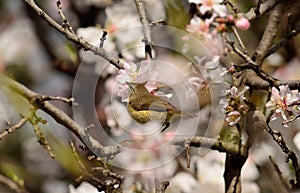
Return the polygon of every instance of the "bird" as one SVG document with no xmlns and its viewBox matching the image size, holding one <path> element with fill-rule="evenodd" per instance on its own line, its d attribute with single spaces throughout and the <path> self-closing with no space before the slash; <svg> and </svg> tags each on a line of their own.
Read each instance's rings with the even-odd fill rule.
<svg viewBox="0 0 300 193">
<path fill-rule="evenodd" d="M 161 132 L 163 132 L 170 126 L 170 122 L 171 118 L 175 115 L 183 116 L 191 118 L 197 117 L 198 116 L 191 113 L 185 112 L 179 110 L 174 106 L 170 103 L 163 99 L 158 96 L 154 95 L 149 92 L 145 86 L 147 82 L 142 83 L 127 83 L 129 87 L 129 94 L 130 92 L 127 108 L 130 115 L 133 119 L 140 123 L 146 123 L 152 120 L 156 120 L 163 121 L 162 128 Z"/>
</svg>

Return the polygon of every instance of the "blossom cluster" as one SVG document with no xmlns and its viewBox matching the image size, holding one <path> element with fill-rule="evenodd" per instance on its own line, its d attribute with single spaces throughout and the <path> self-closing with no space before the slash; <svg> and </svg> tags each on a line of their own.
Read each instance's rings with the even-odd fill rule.
<svg viewBox="0 0 300 193">
<path fill-rule="evenodd" d="M 193 14 L 193 18 L 191 19 L 190 23 L 187 27 L 187 31 L 194 34 L 201 35 L 208 37 L 211 37 L 219 32 L 226 31 L 228 25 L 234 25 L 238 28 L 242 30 L 246 30 L 250 27 L 250 23 L 243 15 L 239 14 L 235 16 L 231 15 L 228 10 L 226 6 L 222 4 L 223 0 L 188 0 L 191 4 L 191 13 Z"/>
<path fill-rule="evenodd" d="M 119 84 L 118 92 L 117 95 L 121 98 L 122 102 L 128 102 L 129 94 L 129 87 L 127 83 L 143 83 L 147 82 L 145 86 L 149 92 L 153 94 L 154 95 L 159 96 L 163 98 L 168 98 L 172 97 L 172 94 L 166 94 L 160 91 L 156 91 L 158 90 L 157 83 L 159 78 L 159 74 L 154 64 L 150 63 L 155 61 L 146 60 L 142 60 L 139 66 L 139 68 L 136 63 L 130 62 L 125 62 L 124 65 L 124 69 L 118 70 L 118 74 L 115 78 L 115 79 Z"/>
<path fill-rule="evenodd" d="M 279 91 L 276 87 L 272 87 L 270 102 L 269 100 L 266 104 L 266 107 L 272 110 L 272 114 L 270 120 L 272 121 L 277 119 L 281 116 L 284 121 L 283 124 L 286 128 L 288 126 L 287 123 L 291 122 L 291 121 L 300 116 L 299 101 L 300 103 L 300 93 L 296 90 L 290 90 L 289 86 L 287 85 L 283 85 L 279 86 Z"/>
<path fill-rule="evenodd" d="M 177 167 L 177 163 L 173 161 L 176 150 L 169 141 L 174 137 L 175 133 L 173 132 L 167 132 L 162 135 L 158 131 L 161 125 L 157 122 L 153 122 L 148 124 L 143 127 L 135 128 L 132 129 L 131 136 L 133 143 L 133 145 L 123 149 L 123 151 L 115 157 L 114 162 L 123 168 L 127 170 L 127 175 L 124 181 L 124 188 L 125 190 L 129 189 L 133 190 L 133 188 L 136 192 L 144 190 L 145 188 L 148 192 L 152 192 L 153 188 L 155 188 L 155 180 L 162 180 L 169 177 L 173 175 Z M 141 185 L 145 187 L 139 187 L 138 184 L 143 184 Z"/>
<path fill-rule="evenodd" d="M 229 91 L 227 94 L 227 98 L 225 99 L 221 99 L 220 104 L 222 105 L 222 109 L 223 111 L 226 115 L 226 120 L 229 124 L 229 126 L 233 126 L 237 124 L 240 120 L 243 114 L 244 116 L 248 110 L 248 107 L 245 102 L 246 98 L 244 95 L 245 93 L 249 88 L 250 87 L 246 86 L 241 90 L 239 91 L 237 87 L 233 86 Z"/>
</svg>

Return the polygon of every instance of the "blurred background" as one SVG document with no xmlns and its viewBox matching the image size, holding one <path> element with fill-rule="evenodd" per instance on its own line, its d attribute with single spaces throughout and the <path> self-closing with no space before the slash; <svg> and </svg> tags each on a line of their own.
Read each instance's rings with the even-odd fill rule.
<svg viewBox="0 0 300 193">
<path fill-rule="evenodd" d="M 73 84 L 77 69 L 83 60 L 88 63 L 87 76 L 99 76 L 93 72 L 99 60 L 96 56 L 89 56 L 87 60 L 85 53 L 52 28 L 20 0 L 13 1 L 0 1 L 0 72 L 4 73 L 38 93 L 55 96 L 71 97 Z M 25 183 L 25 187 L 32 193 L 64 193 L 75 190 L 69 188 L 79 174 L 73 170 L 72 161 L 64 151 L 68 151 L 68 141 L 75 138 L 71 133 L 41 111 L 37 113 L 48 121 L 40 128 L 49 141 L 57 155 L 56 159 L 52 159 L 44 148 L 40 146 L 31 125 L 27 124 L 19 130 L 0 141 L 0 174 L 8 177 L 20 184 Z M 98 44 L 104 28 L 111 34 L 123 28 L 139 25 L 139 19 L 133 1 L 121 0 L 62 0 L 63 11 L 76 32 L 91 43 Z M 272 155 L 283 172 L 284 178 L 289 179 L 293 174 L 289 164 L 284 162 L 285 156 L 266 133 L 261 138 L 260 142 L 252 148 L 250 157 L 243 171 L 245 185 L 244 192 L 260 192 L 264 193 L 279 192 L 280 188 L 280 181 L 267 156 Z M 183 165 L 178 164 L 171 182 L 184 192 L 195 192 L 201 189 L 207 192 L 222 191 L 223 187 L 223 181 L 222 176 L 225 157 L 217 152 L 211 152 L 202 157 L 196 156 L 192 158 L 194 165 L 189 173 Z M 111 82 L 117 72 L 114 67 L 105 68 L 100 66 L 102 73 L 98 81 L 96 92 L 95 106 L 97 111 L 97 117 L 88 117 L 86 122 L 93 122 L 94 118 L 98 119 L 107 133 L 117 138 L 120 136 L 120 130 L 111 116 L 110 107 Z M 300 79 L 299 50 L 299 35 L 276 53 L 267 58 L 263 66 L 264 70 L 280 79 Z M 185 0 L 145 0 L 145 4 L 150 21 L 165 20 L 166 24 L 184 30 L 190 19 L 189 10 L 189 2 Z M 142 33 L 138 30 L 137 34 L 129 33 L 115 36 L 105 42 L 105 49 L 109 52 L 115 54 L 124 59 L 137 62 L 143 59 L 144 55 L 142 47 L 135 49 L 130 48 L 141 43 Z M 21 114 L 26 114 L 29 106 L 25 101 L 6 90 L 0 89 L 0 132 L 19 121 Z M 240 33 L 250 54 L 254 51 L 260 39 L 266 24 L 267 15 L 257 20 L 252 22 L 249 30 Z M 282 129 L 279 121 L 272 123 L 272 127 L 279 129 L 283 132 L 289 145 L 300 155 L 299 121 L 295 121 L 289 129 Z M 188 64 L 187 60 L 177 55 L 158 48 L 156 53 L 157 57 L 169 62 L 182 69 Z M 59 23 L 61 23 L 55 1 L 37 0 L 37 4 Z M 293 1 L 291 5 L 295 25 L 299 24 L 299 3 Z M 247 11 L 254 5 L 254 1 L 234 1 L 242 11 Z M 230 62 L 241 62 L 238 57 L 230 55 L 226 57 L 221 56 L 222 65 L 226 66 Z M 68 105 L 58 102 L 53 103 L 72 116 L 72 110 Z M 279 30 L 278 41 L 286 28 L 286 15 L 284 15 Z M 0 192 L 13 192 L 0 182 Z M 258 104 L 263 102 L 260 96 L 267 93 L 257 92 L 257 98 Z M 189 183 L 182 185 L 182 179 L 189 179 Z M 119 99 L 114 104 L 114 109 L 121 103 Z M 202 98 L 204 102 L 203 106 L 210 104 Z M 123 111 L 124 107 L 120 107 L 120 115 Z M 163 37 L 164 34 L 155 34 Z"/>
</svg>

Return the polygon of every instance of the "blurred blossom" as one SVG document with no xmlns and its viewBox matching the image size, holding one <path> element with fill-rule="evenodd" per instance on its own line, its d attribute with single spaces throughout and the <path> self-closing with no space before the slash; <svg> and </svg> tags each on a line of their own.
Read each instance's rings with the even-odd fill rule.
<svg viewBox="0 0 300 193">
<path fill-rule="evenodd" d="M 169 186 L 166 190 L 166 193 L 185 193 L 198 192 L 200 191 L 199 187 L 199 183 L 194 177 L 192 174 L 183 172 L 179 172 L 170 180 L 170 184 Z"/>
<path fill-rule="evenodd" d="M 87 182 L 83 182 L 80 184 L 81 185 L 76 188 L 72 185 L 69 185 L 69 193 L 99 193 L 99 192 L 96 187 L 95 187 L 89 183 Z"/>
<path fill-rule="evenodd" d="M 107 125 L 110 127 L 112 135 L 116 136 L 120 136 L 124 133 L 124 129 L 128 128 L 131 124 L 132 122 L 132 120 L 129 114 L 128 113 L 126 106 L 125 106 L 121 103 L 115 100 L 113 100 L 111 104 L 106 106 L 105 105 L 104 111 L 106 115 L 107 119 L 106 117 Z"/>
<path fill-rule="evenodd" d="M 225 155 L 219 153 L 215 151 L 210 151 L 203 156 L 192 156 L 191 160 L 192 162 L 191 166 L 192 171 L 197 171 L 196 176 L 192 176 L 191 174 L 180 172 L 172 178 L 170 180 L 170 184 L 166 192 L 169 193 L 177 193 L 184 192 L 188 193 L 193 192 L 202 192 L 203 189 L 207 193 L 220 193 L 224 192 L 224 180 L 223 176 L 225 163 Z M 259 172 L 254 162 L 247 160 L 244 167 L 248 169 L 243 169 L 241 174 L 242 178 L 242 187 L 247 187 L 247 191 L 243 189 L 242 193 L 259 193 L 260 191 L 259 187 L 255 182 L 259 176 Z"/>
<path fill-rule="evenodd" d="M 283 56 L 279 53 L 275 52 L 277 53 L 274 53 L 267 57 L 266 60 L 268 64 L 269 65 L 273 67 L 278 67 L 282 65 L 283 65 L 284 61 L 284 60 Z"/>
<path fill-rule="evenodd" d="M 300 112 L 298 104 L 300 99 L 300 94 L 299 96 L 298 90 L 290 90 L 288 85 L 283 85 L 279 86 L 279 90 L 278 91 L 276 87 L 272 87 L 272 93 L 270 101 L 266 103 L 266 107 L 269 108 L 274 111 L 272 115 L 270 120 L 272 121 L 277 119 L 278 117 L 282 117 L 284 121 L 288 121 L 296 116 L 300 115 Z M 286 127 L 289 125 L 285 124 L 283 125 Z"/>
<path fill-rule="evenodd" d="M 246 30 L 250 27 L 250 23 L 249 20 L 248 20 L 244 17 L 241 17 L 237 18 L 234 22 L 236 27 L 242 30 Z"/>
<path fill-rule="evenodd" d="M 299 74 L 300 66 L 300 59 L 297 57 L 292 58 L 291 60 L 286 63 L 285 64 L 285 59 L 280 56 L 279 57 L 275 57 L 273 63 L 274 63 L 276 59 L 279 59 L 278 62 L 281 62 L 282 66 L 277 69 L 276 70 L 273 75 L 274 75 L 275 78 L 282 80 L 299 80 L 300 78 L 300 72 Z M 281 57 L 281 61 L 280 58 L 280 57 Z"/>
<path fill-rule="evenodd" d="M 202 20 L 202 19 L 198 17 L 193 17 L 190 21 L 190 23 L 191 24 L 187 25 L 186 29 L 189 33 L 193 33 L 194 34 L 207 36 L 207 38 L 211 38 L 211 35 L 209 34 L 210 22 L 207 20 Z"/>
<path fill-rule="evenodd" d="M 209 87 L 213 86 L 214 85 L 219 85 L 225 82 L 224 81 L 224 80 L 227 73 L 226 68 L 220 66 L 219 61 L 219 56 L 214 55 L 211 61 L 203 62 L 205 58 L 200 58 L 197 56 L 193 57 L 197 62 L 197 66 L 200 70 L 202 75 L 205 78 L 201 79 L 200 77 L 192 77 L 188 79 L 188 82 L 195 86 L 196 86 L 197 89 L 200 89 L 204 91 L 209 91 Z"/>
<path fill-rule="evenodd" d="M 300 132 L 296 132 L 298 133 L 294 136 L 293 141 L 299 152 L 300 150 Z"/>
<path fill-rule="evenodd" d="M 156 181 L 164 180 L 169 177 L 173 175 L 176 170 L 177 166 L 176 162 L 173 162 L 175 150 L 174 147 L 167 143 L 173 135 L 171 134 L 163 135 L 159 132 L 160 124 L 155 122 L 152 122 L 144 127 L 133 130 L 131 134 L 134 144 L 126 149 L 116 156 L 115 160 L 126 170 L 125 180 L 124 185 L 126 190 L 134 183 L 138 182 L 144 185 L 147 190 L 153 190 Z"/>
<path fill-rule="evenodd" d="M 151 21 L 155 21 L 159 20 L 167 18 L 166 17 L 165 8 L 163 2 L 164 1 L 158 0 L 144 0 L 145 6 L 147 9 L 147 16 L 150 22 Z"/>
<path fill-rule="evenodd" d="M 105 28 L 114 40 L 118 49 L 122 52 L 122 56 L 127 60 L 134 60 L 137 58 L 144 58 L 145 54 L 144 52 L 144 48 L 141 44 L 141 40 L 143 39 L 143 34 L 138 14 L 136 14 L 136 8 L 133 6 L 131 1 L 122 1 L 119 3 L 114 3 L 112 6 L 105 8 L 106 18 Z"/>
<path fill-rule="evenodd" d="M 226 6 L 221 4 L 224 1 L 222 0 L 203 0 L 200 2 L 201 6 L 199 8 L 200 13 L 204 14 L 203 15 L 207 12 L 211 12 L 213 13 L 213 17 L 224 17 L 228 14 Z"/>
<path fill-rule="evenodd" d="M 189 3 L 191 3 L 199 4 L 203 1 L 201 0 L 189 0 Z"/>
</svg>

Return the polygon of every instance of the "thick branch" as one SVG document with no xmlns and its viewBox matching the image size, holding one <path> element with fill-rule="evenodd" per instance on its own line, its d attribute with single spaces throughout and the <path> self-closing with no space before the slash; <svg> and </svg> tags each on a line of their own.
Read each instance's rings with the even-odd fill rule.
<svg viewBox="0 0 300 193">
<path fill-rule="evenodd" d="M 97 153 L 101 155 L 112 155 L 117 153 L 121 150 L 119 146 L 109 146 L 105 147 L 99 143 L 96 139 L 89 135 L 85 128 L 79 125 L 73 120 L 65 113 L 50 103 L 51 102 L 44 101 L 42 96 L 32 91 L 23 85 L 9 78 L 2 74 L 0 74 L 0 82 L 10 88 L 17 93 L 29 101 L 33 105 L 38 109 L 42 110 L 48 114 L 58 123 L 64 126 L 77 136 L 83 143 L 89 147 L 92 152 Z"/>
<path fill-rule="evenodd" d="M 239 68 L 244 71 L 241 75 L 243 83 L 256 89 L 268 90 L 271 86 L 279 87 L 281 85 L 288 85 L 290 89 L 294 90 L 300 88 L 300 80 L 278 80 L 270 76 L 255 66 L 250 64 L 245 64 L 247 65 L 237 65 L 236 68 Z"/>
<path fill-rule="evenodd" d="M 74 33 L 68 30 L 70 28 L 66 28 L 59 24 L 55 21 L 41 9 L 35 4 L 34 0 L 23 0 L 32 10 L 44 20 L 52 27 L 59 31 L 61 33 L 68 39 L 77 45 L 85 49 L 85 50 L 89 50 L 93 52 L 96 55 L 98 55 L 102 57 L 119 69 L 123 69 L 123 65 L 122 62 L 118 58 L 111 56 L 103 49 L 90 44 L 86 41 L 79 37 Z"/>
<path fill-rule="evenodd" d="M 191 136 L 193 137 L 187 136 L 177 136 L 172 140 L 173 144 L 185 147 L 185 145 L 188 145 L 192 147 L 201 147 L 219 151 L 220 152 L 225 152 L 231 154 L 238 154 L 240 153 L 239 150 L 236 145 L 232 144 L 233 143 L 224 142 L 217 138 L 217 139 L 208 138 L 199 136 Z"/>
<path fill-rule="evenodd" d="M 277 4 L 273 10 L 272 10 L 267 23 L 266 28 L 258 46 L 253 56 L 254 59 L 255 57 L 255 62 L 260 65 L 262 65 L 261 64 L 266 56 L 267 56 L 267 53 L 276 35 L 278 27 L 280 21 L 284 6 L 284 3 L 281 3 Z"/>
<path fill-rule="evenodd" d="M 245 15 L 245 17 L 249 20 L 257 19 L 258 18 L 263 14 L 269 11 L 270 10 L 280 2 L 283 0 L 269 0 L 267 1 L 259 6 L 259 8 L 258 12 L 256 7 L 251 8 Z"/>
</svg>

